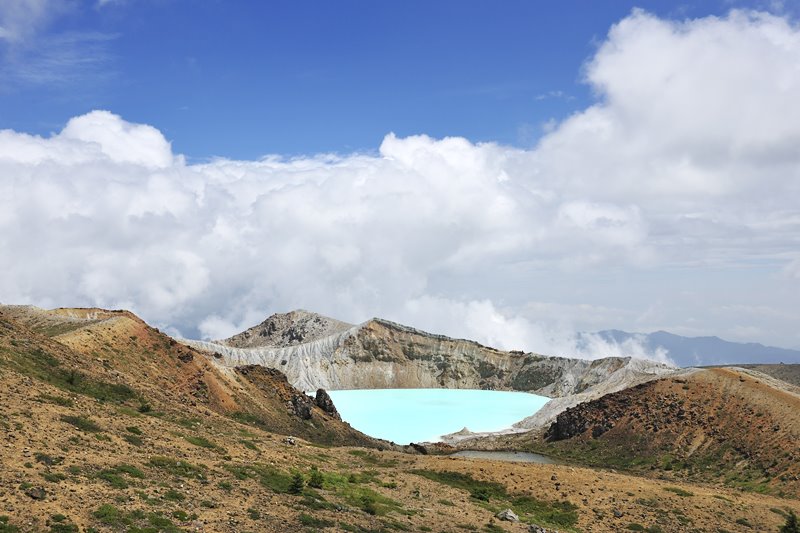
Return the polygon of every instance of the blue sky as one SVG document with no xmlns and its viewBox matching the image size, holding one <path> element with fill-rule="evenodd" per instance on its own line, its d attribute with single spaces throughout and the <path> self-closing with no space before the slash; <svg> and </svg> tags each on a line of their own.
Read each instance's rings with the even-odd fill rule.
<svg viewBox="0 0 800 533">
<path fill-rule="evenodd" d="M 463 136 L 471 140 L 530 146 L 539 138 L 544 124 L 586 107 L 593 95 L 582 79 L 581 68 L 613 25 L 638 6 L 662 17 L 682 19 L 713 14 L 724 15 L 730 8 L 749 4 L 732 2 L 516 1 L 498 3 L 481 1 L 291 1 L 271 2 L 160 0 L 54 1 L 20 44 L 5 43 L 6 69 L 36 67 L 51 73 L 44 81 L 6 79 L 0 86 L 0 127 L 41 134 L 57 131 L 72 117 L 94 109 L 109 109 L 131 121 L 155 125 L 172 141 L 175 150 L 196 160 L 216 156 L 251 159 L 268 154 L 374 151 L 386 133 L 394 132 L 401 136 L 424 133 L 434 137 Z"/>
<path fill-rule="evenodd" d="M 173 334 L 218 339 L 262 321 L 266 315 L 302 307 L 355 323 L 377 316 L 499 347 L 565 355 L 645 355 L 640 345 L 577 342 L 575 331 L 658 331 L 800 348 L 800 150 L 800 28 L 796 5 L 777 1 L 659 2 L 369 1 L 271 2 L 148 0 L 6 0 L 0 3 L 0 273 L 0 303 L 128 308 Z"/>
</svg>

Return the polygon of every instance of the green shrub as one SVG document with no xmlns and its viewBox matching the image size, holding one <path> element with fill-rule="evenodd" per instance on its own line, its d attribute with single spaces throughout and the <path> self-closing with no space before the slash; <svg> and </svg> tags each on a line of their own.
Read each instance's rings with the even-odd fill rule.
<svg viewBox="0 0 800 533">
<path fill-rule="evenodd" d="M 292 494 L 298 494 L 302 493 L 305 485 L 304 477 L 298 471 L 292 476 L 291 483 L 288 488 L 288 492 Z"/>
<path fill-rule="evenodd" d="M 785 524 L 779 529 L 780 533 L 800 533 L 800 525 L 798 525 L 798 520 L 797 516 L 793 511 L 789 511 Z"/>
<path fill-rule="evenodd" d="M 310 476 L 308 482 L 308 486 L 310 487 L 319 489 L 323 487 L 324 477 L 321 473 L 316 466 L 312 466 Z"/>
</svg>

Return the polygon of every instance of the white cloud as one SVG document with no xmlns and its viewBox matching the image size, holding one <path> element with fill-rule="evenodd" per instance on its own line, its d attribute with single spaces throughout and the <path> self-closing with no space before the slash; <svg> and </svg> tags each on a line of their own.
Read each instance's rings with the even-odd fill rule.
<svg viewBox="0 0 800 533">
<path fill-rule="evenodd" d="M 800 136 L 800 31 L 784 18 L 746 12 L 683 22 L 665 21 L 638 10 L 615 26 L 586 67 L 586 78 L 598 94 L 598 103 L 556 125 L 532 151 L 451 138 L 385 136 L 378 154 L 325 155 L 187 164 L 158 130 L 100 110 L 71 119 L 62 131 L 47 138 L 0 130 L 0 297 L 8 302 L 129 307 L 147 319 L 190 335 L 224 336 L 273 312 L 303 307 L 355 322 L 377 315 L 503 347 L 590 356 L 640 352 L 638 345 L 616 346 L 574 338 L 575 328 L 637 328 L 645 316 L 653 328 L 702 328 L 710 334 L 768 331 L 774 342 L 795 338 L 793 324 L 734 323 L 726 313 L 707 313 L 709 307 L 761 305 L 780 312 L 794 305 L 780 283 L 795 283 L 795 256 L 800 234 L 800 153 L 796 150 Z"/>
</svg>

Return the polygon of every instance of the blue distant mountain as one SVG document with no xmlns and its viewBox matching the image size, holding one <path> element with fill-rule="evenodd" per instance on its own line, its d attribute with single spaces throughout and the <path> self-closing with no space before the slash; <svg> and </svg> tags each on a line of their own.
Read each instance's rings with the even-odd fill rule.
<svg viewBox="0 0 800 533">
<path fill-rule="evenodd" d="M 741 343 L 726 341 L 715 336 L 693 337 L 686 337 L 663 331 L 659 331 L 647 334 L 630 333 L 618 330 L 604 330 L 596 333 L 607 340 L 619 343 L 634 337 L 640 340 L 652 352 L 660 347 L 666 349 L 670 358 L 680 367 L 719 365 L 727 364 L 800 363 L 800 350 L 787 349 L 767 346 L 757 343 Z"/>
</svg>

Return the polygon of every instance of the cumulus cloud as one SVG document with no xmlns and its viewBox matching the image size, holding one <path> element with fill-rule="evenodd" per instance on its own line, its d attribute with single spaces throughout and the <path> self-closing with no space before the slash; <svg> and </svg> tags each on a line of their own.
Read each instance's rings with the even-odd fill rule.
<svg viewBox="0 0 800 533">
<path fill-rule="evenodd" d="M 385 136 L 377 154 L 269 156 L 256 161 L 217 160 L 189 165 L 154 126 L 130 123 L 106 110 L 72 118 L 62 131 L 45 138 L 5 129 L 0 137 L 0 300 L 45 305 L 95 305 L 131 308 L 150 321 L 186 336 L 223 337 L 263 319 L 268 313 L 303 307 L 356 323 L 375 315 L 505 348 L 590 357 L 631 354 L 666 359 L 667 353 L 645 354 L 639 344 L 610 345 L 599 337 L 574 335 L 580 327 L 698 327 L 696 316 L 707 314 L 706 331 L 724 334 L 709 307 L 755 303 L 778 309 L 789 305 L 775 279 L 794 282 L 797 266 L 788 261 L 799 245 L 800 120 L 800 31 L 785 18 L 736 10 L 726 17 L 672 22 L 637 10 L 613 27 L 585 68 L 586 81 L 596 90 L 597 103 L 557 124 L 530 150 L 452 138 Z M 692 297 L 693 290 L 703 291 L 715 269 L 747 273 L 755 290 L 736 300 L 742 281 L 728 274 L 716 276 L 719 290 Z M 787 321 L 758 329 L 775 339 L 790 339 L 796 328 Z M 680 302 L 683 307 L 649 312 L 655 300 Z M 631 287 L 648 276 L 647 294 L 637 300 Z M 676 269 L 682 269 L 687 295 L 675 292 Z M 661 322 L 636 322 L 642 315 Z M 763 270 L 747 270 L 756 261 Z"/>
</svg>

